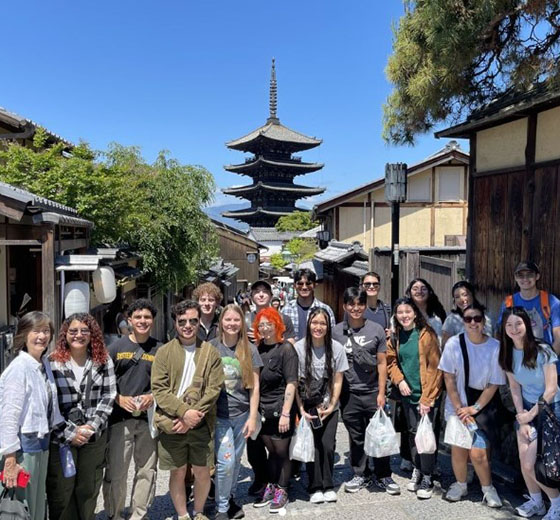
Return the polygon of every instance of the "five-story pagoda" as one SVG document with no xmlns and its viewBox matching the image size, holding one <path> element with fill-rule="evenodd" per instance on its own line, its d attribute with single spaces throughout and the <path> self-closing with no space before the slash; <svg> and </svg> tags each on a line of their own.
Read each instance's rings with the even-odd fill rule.
<svg viewBox="0 0 560 520">
<path fill-rule="evenodd" d="M 254 154 L 241 164 L 224 166 L 227 171 L 249 176 L 253 181 L 251 185 L 222 189 L 223 193 L 250 200 L 251 204 L 250 208 L 233 211 L 223 212 L 222 216 L 243 221 L 254 227 L 273 227 L 280 217 L 300 209 L 295 206 L 295 202 L 299 199 L 323 193 L 326 189 L 305 186 L 293 183 L 295 177 L 320 170 L 324 164 L 302 162 L 300 158 L 291 154 L 319 146 L 322 141 L 295 131 L 281 124 L 277 116 L 277 91 L 275 63 L 273 58 L 270 86 L 269 116 L 265 125 L 238 139 L 225 143 L 228 148 Z"/>
</svg>

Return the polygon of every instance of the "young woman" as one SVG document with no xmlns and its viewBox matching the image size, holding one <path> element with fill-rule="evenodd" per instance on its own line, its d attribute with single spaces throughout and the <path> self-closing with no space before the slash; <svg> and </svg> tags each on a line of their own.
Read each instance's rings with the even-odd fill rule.
<svg viewBox="0 0 560 520">
<path fill-rule="evenodd" d="M 541 396 L 552 408 L 560 420 L 560 391 L 555 363 L 558 358 L 551 347 L 544 343 L 538 343 L 534 338 L 530 318 L 524 307 L 511 307 L 504 310 L 502 321 L 500 353 L 500 366 L 505 369 L 517 415 L 517 439 L 521 470 L 531 498 L 516 509 L 518 515 L 527 518 L 537 515 L 544 515 L 546 511 L 541 492 L 543 490 L 550 500 L 552 506 L 544 518 L 548 520 L 560 520 L 560 490 L 549 488 L 537 481 L 534 468 L 536 460 L 537 441 L 536 422 L 538 411 L 538 401 Z"/>
<path fill-rule="evenodd" d="M 32 520 L 44 520 L 46 509 L 46 480 L 49 452 L 50 431 L 64 421 L 59 412 L 56 385 L 48 362 L 45 356 L 54 331 L 50 318 L 42 312 L 33 311 L 24 315 L 18 322 L 13 349 L 17 356 L 8 366 L 0 378 L 0 454 L 3 458 L 3 485 L 7 488 L 16 488 L 16 495 L 19 500 L 26 499 Z M 30 474 L 29 484 L 24 488 L 16 487 L 18 473 L 23 470 Z"/>
<path fill-rule="evenodd" d="M 312 424 L 315 444 L 315 461 L 307 464 L 307 471 L 309 482 L 310 501 L 313 503 L 334 502 L 338 499 L 334 488 L 333 477 L 334 457 L 339 409 L 339 399 L 343 381 L 343 372 L 349 369 L 344 347 L 338 342 L 332 339 L 330 317 L 323 308 L 315 308 L 309 314 L 306 337 L 294 344 L 299 360 L 299 390 L 297 396 L 297 401 L 301 416 Z"/>
<path fill-rule="evenodd" d="M 225 307 L 220 315 L 218 337 L 210 342 L 218 349 L 222 360 L 225 380 L 224 385 L 217 402 L 217 421 L 215 434 L 216 473 L 215 480 L 216 520 L 224 520 L 244 517 L 242 509 L 234 500 L 234 496 L 241 463 L 241 459 L 247 439 L 256 431 L 256 426 L 259 401 L 259 374 L 262 362 L 257 350 L 248 340 L 243 312 L 237 304 L 230 304 Z"/>
<path fill-rule="evenodd" d="M 50 519 L 55 520 L 89 519 L 93 517 L 102 480 L 105 461 L 108 419 L 111 414 L 116 393 L 116 383 L 113 364 L 104 343 L 102 331 L 93 316 L 83 313 L 70 315 L 62 324 L 54 351 L 50 356 L 50 363 L 57 385 L 60 410 L 66 421 L 65 428 L 56 431 L 50 447 L 47 481 L 47 495 Z M 68 478 L 64 476 L 59 447 L 69 444 L 75 466 L 76 475 Z"/>
<path fill-rule="evenodd" d="M 269 481 L 261 497 L 254 503 L 254 507 L 263 507 L 270 504 L 270 513 L 284 512 L 288 499 L 287 489 L 290 476 L 291 465 L 289 457 L 289 446 L 294 428 L 295 417 L 293 407 L 298 377 L 298 357 L 292 345 L 282 340 L 285 329 L 281 316 L 270 306 L 258 312 L 254 322 L 254 333 L 263 365 L 260 375 L 260 409 L 263 420 L 260 435 L 268 453 L 267 465 Z"/>
<path fill-rule="evenodd" d="M 388 372 L 392 382 L 396 385 L 401 394 L 408 434 L 408 438 L 414 467 L 412 477 L 407 486 L 408 491 L 416 492 L 418 498 L 425 499 L 431 498 L 433 491 L 432 475 L 435 464 L 435 454 L 419 454 L 416 448 L 415 437 L 420 417 L 427 414 L 433 423 L 434 410 L 442 388 L 442 375 L 438 368 L 440 353 L 438 340 L 434 332 L 426 322 L 422 313 L 411 298 L 402 298 L 397 300 L 394 307 L 395 331 L 388 342 L 387 355 Z"/>
<path fill-rule="evenodd" d="M 458 334 L 464 331 L 464 325 L 462 317 L 463 310 L 474 303 L 480 303 L 476 299 L 473 286 L 467 281 L 458 281 L 452 288 L 452 293 L 454 308 L 446 318 L 443 324 L 441 344 L 443 349 L 447 341 L 450 337 Z M 488 315 L 485 313 L 485 319 L 484 334 L 491 337 L 493 332 L 492 323 Z"/>
<path fill-rule="evenodd" d="M 429 283 L 424 278 L 415 278 L 410 282 L 404 296 L 412 299 L 418 309 L 419 309 L 428 325 L 434 330 L 439 340 L 441 340 L 442 334 L 442 325 L 446 318 L 446 313 L 438 297 Z"/>
<path fill-rule="evenodd" d="M 453 502 L 458 501 L 467 494 L 467 464 L 470 459 L 481 484 L 484 502 L 491 507 L 501 507 L 502 503 L 492 483 L 489 456 L 489 450 L 495 438 L 496 422 L 496 404 L 494 398 L 499 385 L 505 384 L 505 375 L 499 364 L 499 342 L 484 334 L 485 318 L 483 305 L 474 303 L 463 310 L 464 332 L 449 339 L 443 352 L 439 367 L 443 371 L 447 395 L 445 407 L 445 413 L 447 420 L 454 414 L 474 432 L 471 450 L 452 445 L 452 466 L 456 480 L 447 491 L 446 499 Z"/>
</svg>

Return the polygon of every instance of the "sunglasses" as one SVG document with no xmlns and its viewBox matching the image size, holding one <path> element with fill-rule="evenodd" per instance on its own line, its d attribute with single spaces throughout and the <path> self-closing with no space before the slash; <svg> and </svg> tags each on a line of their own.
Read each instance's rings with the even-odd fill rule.
<svg viewBox="0 0 560 520">
<path fill-rule="evenodd" d="M 71 336 L 76 336 L 80 333 L 82 334 L 80 335 L 87 336 L 91 334 L 91 333 L 89 329 L 68 329 L 67 333 Z"/>
<path fill-rule="evenodd" d="M 362 284 L 364 288 L 378 288 L 380 287 L 380 283 L 371 282 L 367 282 Z"/>
<path fill-rule="evenodd" d="M 187 326 L 187 324 L 194 327 L 198 325 L 199 323 L 199 319 L 197 318 L 192 318 L 190 319 L 182 319 L 177 321 L 177 324 L 179 328 L 183 328 Z"/>
<path fill-rule="evenodd" d="M 309 287 L 313 286 L 313 282 L 305 282 L 299 281 L 298 283 L 297 281 L 295 285 L 298 287 L 305 287 L 303 286 Z"/>
<path fill-rule="evenodd" d="M 463 317 L 463 321 L 466 323 L 470 323 L 474 321 L 476 323 L 480 323 L 482 322 L 484 318 L 480 315 L 475 315 L 477 316 L 465 316 Z"/>
</svg>

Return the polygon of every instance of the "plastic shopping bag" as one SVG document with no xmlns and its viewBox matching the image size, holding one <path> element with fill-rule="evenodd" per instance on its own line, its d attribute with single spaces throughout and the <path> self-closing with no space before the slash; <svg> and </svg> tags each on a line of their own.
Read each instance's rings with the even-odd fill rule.
<svg viewBox="0 0 560 520">
<path fill-rule="evenodd" d="M 400 445 L 400 439 L 393 426 L 391 421 L 382 408 L 378 409 L 370 421 L 365 433 L 364 451 L 369 456 L 376 458 L 384 457 L 399 453 Z"/>
<path fill-rule="evenodd" d="M 415 443 L 419 454 L 434 454 L 437 448 L 437 444 L 431 421 L 430 420 L 427 414 L 423 415 L 418 425 L 417 432 L 415 436 Z"/>
<path fill-rule="evenodd" d="M 468 428 L 464 424 L 456 415 L 451 415 L 447 421 L 447 425 L 445 430 L 444 443 L 467 449 L 471 449 L 472 445 L 472 435 Z"/>
<path fill-rule="evenodd" d="M 290 460 L 297 460 L 305 463 L 310 462 L 314 462 L 314 440 L 312 428 L 307 420 L 302 417 L 296 430 L 296 431 L 291 440 L 289 451 Z"/>
</svg>

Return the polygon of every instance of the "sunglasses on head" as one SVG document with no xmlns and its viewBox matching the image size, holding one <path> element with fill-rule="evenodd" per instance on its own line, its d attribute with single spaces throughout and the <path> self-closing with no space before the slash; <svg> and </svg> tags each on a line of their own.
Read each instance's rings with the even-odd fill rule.
<svg viewBox="0 0 560 520">
<path fill-rule="evenodd" d="M 476 323 L 481 323 L 483 320 L 484 319 L 482 315 L 477 315 L 475 316 L 463 316 L 463 321 L 467 323 L 470 323 L 474 321 Z"/>
</svg>

